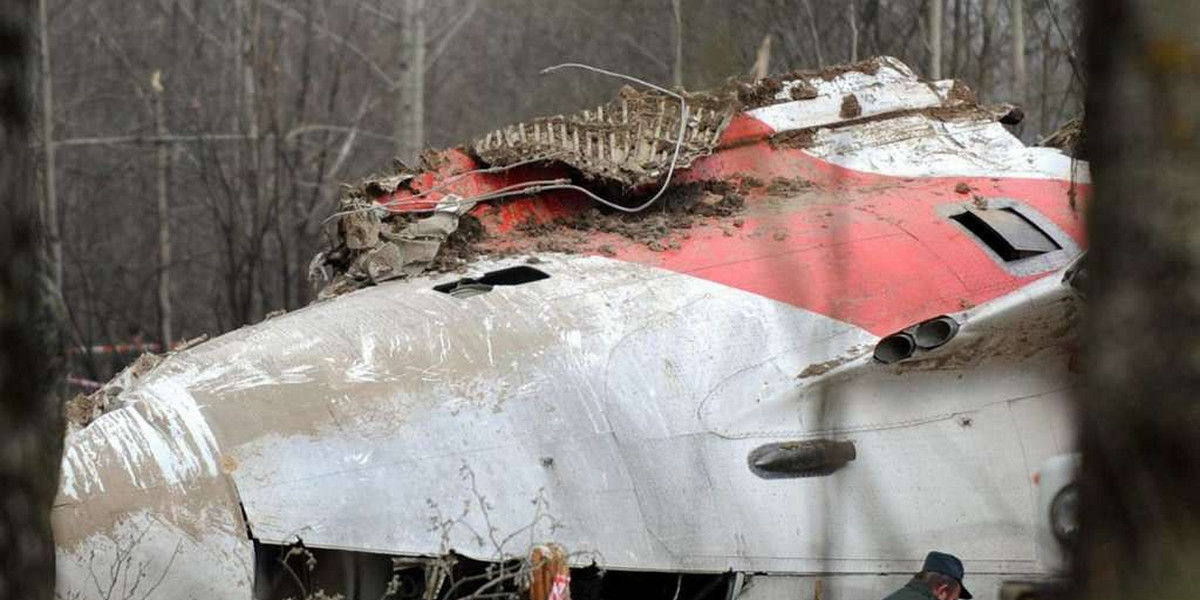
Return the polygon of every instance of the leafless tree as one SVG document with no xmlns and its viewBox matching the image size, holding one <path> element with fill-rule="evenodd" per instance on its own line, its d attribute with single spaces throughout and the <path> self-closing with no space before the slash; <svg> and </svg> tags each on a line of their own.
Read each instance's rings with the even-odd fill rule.
<svg viewBox="0 0 1200 600">
<path fill-rule="evenodd" d="M 4 158 L 0 162 L 0 246 L 5 258 L 0 269 L 0 391 L 0 488 L 3 492 L 0 513 L 0 599 L 50 599 L 54 592 L 54 554 L 48 514 L 56 489 L 62 430 L 60 403 L 53 393 L 59 363 L 55 300 L 57 293 L 46 261 L 39 255 L 38 212 L 32 177 L 31 135 L 30 70 L 33 61 L 32 32 L 34 23 L 34 3 L 29 0 L 5 0 L 0 3 L 0 143 Z"/>
</svg>

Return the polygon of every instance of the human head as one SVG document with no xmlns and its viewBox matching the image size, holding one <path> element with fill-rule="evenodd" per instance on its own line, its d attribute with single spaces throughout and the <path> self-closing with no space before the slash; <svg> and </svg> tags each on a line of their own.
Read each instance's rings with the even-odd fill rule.
<svg viewBox="0 0 1200 600">
<path fill-rule="evenodd" d="M 946 553 L 934 551 L 928 553 L 921 571 L 917 576 L 926 582 L 939 600 L 971 599 L 972 595 L 963 584 L 964 570 L 961 560 L 954 556 Z"/>
<path fill-rule="evenodd" d="M 931 592 L 937 600 L 959 600 L 962 589 L 961 584 L 952 578 L 943 574 L 930 571 L 921 571 L 914 577 L 923 583 Z"/>
</svg>

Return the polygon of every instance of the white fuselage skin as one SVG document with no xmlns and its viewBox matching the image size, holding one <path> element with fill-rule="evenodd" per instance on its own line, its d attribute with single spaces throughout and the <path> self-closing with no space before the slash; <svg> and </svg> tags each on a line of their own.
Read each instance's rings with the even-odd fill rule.
<svg viewBox="0 0 1200 600">
<path fill-rule="evenodd" d="M 977 598 L 992 598 L 1000 580 L 1039 574 L 1031 474 L 1047 457 L 1071 450 L 1072 434 L 1068 398 L 1075 381 L 1067 367 L 1078 299 L 1056 274 L 985 305 L 952 315 L 962 326 L 950 344 L 889 366 L 870 358 L 877 336 L 827 317 L 693 277 L 605 258 L 553 255 L 537 266 L 551 278 L 462 300 L 432 290 L 435 280 L 421 279 L 369 288 L 240 330 L 174 356 L 123 394 L 128 404 L 69 439 L 62 491 L 55 515 L 62 588 L 95 596 L 94 574 L 113 571 L 111 551 L 125 548 L 164 598 L 250 597 L 254 557 L 247 533 L 265 543 L 429 556 L 453 550 L 482 560 L 523 553 L 531 542 L 553 541 L 609 569 L 758 573 L 743 590 L 743 598 L 795 597 L 821 584 L 825 598 L 880 598 L 918 569 L 925 552 L 936 548 L 961 556 Z M 748 469 L 747 455 L 763 444 L 811 439 L 852 440 L 857 458 L 823 478 L 762 479 Z M 832 365 L 821 373 L 799 376 L 814 364 Z M 476 264 L 480 272 L 515 263 Z"/>
</svg>

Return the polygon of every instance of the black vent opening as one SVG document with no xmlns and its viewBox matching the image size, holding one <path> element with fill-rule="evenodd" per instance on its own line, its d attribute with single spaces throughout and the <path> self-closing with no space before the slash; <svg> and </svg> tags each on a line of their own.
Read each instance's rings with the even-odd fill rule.
<svg viewBox="0 0 1200 600">
<path fill-rule="evenodd" d="M 1003 260 L 1008 262 L 1031 257 L 1061 249 L 1060 245 L 1035 224 L 1016 211 L 1010 208 L 998 209 L 969 209 L 965 212 L 949 217 L 964 227 Z"/>
<path fill-rule="evenodd" d="M 495 286 L 513 286 L 548 279 L 550 275 L 533 267 L 525 266 L 518 266 L 489 272 L 477 278 L 465 278 L 451 282 L 434 286 L 433 290 L 457 297 L 463 298 L 489 292 Z"/>
</svg>

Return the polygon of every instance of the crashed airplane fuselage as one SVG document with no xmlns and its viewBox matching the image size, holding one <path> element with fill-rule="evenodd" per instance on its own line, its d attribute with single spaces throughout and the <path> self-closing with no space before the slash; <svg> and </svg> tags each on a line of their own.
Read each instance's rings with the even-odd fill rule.
<svg viewBox="0 0 1200 600">
<path fill-rule="evenodd" d="M 524 554 L 531 543 L 553 541 L 572 552 L 572 563 L 617 571 L 746 574 L 712 597 L 880 598 L 919 568 L 925 551 L 941 548 L 963 558 L 975 597 L 994 598 L 1001 580 L 1042 575 L 1031 476 L 1047 458 L 1072 450 L 1071 355 L 1080 299 L 1065 275 L 1083 246 L 1081 204 L 1089 186 L 1086 166 L 1053 149 L 1025 147 L 954 82 L 924 82 L 894 59 L 877 59 L 848 69 L 782 77 L 729 105 L 696 101 L 687 113 L 668 95 L 639 122 L 610 108 L 584 122 L 546 120 L 497 131 L 467 149 L 446 151 L 365 194 L 367 208 L 338 226 L 342 244 L 317 262 L 335 270 L 324 301 L 175 353 L 121 391 L 111 409 L 68 437 L 54 519 L 62 597 L 250 598 L 255 596 L 256 549 L 299 543 L 311 548 L 411 557 L 463 556 L 485 561 Z M 622 184 L 655 193 L 669 160 L 675 164 L 661 202 L 629 217 L 605 208 L 575 186 L 609 199 Z"/>
</svg>

